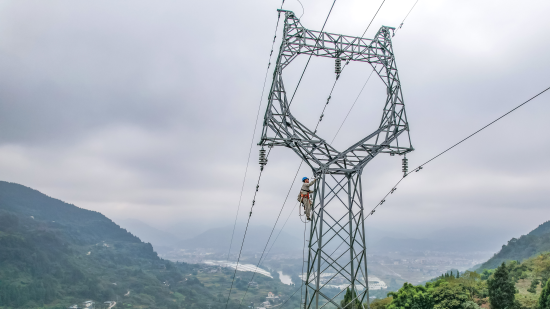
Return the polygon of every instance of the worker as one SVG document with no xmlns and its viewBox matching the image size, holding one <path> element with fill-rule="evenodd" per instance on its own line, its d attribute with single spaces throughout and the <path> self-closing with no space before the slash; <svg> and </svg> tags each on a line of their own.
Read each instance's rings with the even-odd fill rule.
<svg viewBox="0 0 550 309">
<path fill-rule="evenodd" d="M 312 203 L 310 197 L 310 193 L 314 193 L 310 190 L 310 186 L 311 186 L 315 183 L 316 179 L 314 178 L 310 183 L 309 178 L 303 176 L 302 181 L 303 183 L 301 188 L 299 197 L 298 198 L 299 202 L 301 202 L 304 208 L 307 219 L 307 220 L 311 220 L 311 213 Z"/>
</svg>

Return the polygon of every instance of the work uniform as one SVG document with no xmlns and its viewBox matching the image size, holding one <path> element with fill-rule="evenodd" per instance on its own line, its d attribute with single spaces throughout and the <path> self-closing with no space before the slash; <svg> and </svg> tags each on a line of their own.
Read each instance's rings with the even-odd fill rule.
<svg viewBox="0 0 550 309">
<path fill-rule="evenodd" d="M 312 206 L 311 204 L 312 202 L 310 198 L 310 193 L 314 193 L 310 189 L 311 186 L 315 183 L 316 179 L 314 179 L 308 183 L 303 182 L 300 192 L 300 200 L 303 204 L 305 209 L 306 216 L 309 220 Z"/>
</svg>

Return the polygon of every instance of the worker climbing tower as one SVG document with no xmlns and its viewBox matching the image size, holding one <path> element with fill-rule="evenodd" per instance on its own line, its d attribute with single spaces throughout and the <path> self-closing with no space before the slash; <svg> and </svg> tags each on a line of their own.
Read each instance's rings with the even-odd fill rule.
<svg viewBox="0 0 550 309">
<path fill-rule="evenodd" d="M 363 169 L 377 154 L 404 155 L 413 150 L 410 140 L 407 118 L 391 40 L 394 28 L 382 26 L 373 39 L 335 34 L 305 29 L 292 11 L 278 10 L 285 15 L 284 33 L 275 68 L 266 111 L 260 145 L 269 147 L 284 146 L 292 149 L 311 169 L 318 179 L 313 200 L 314 209 L 309 234 L 307 271 L 303 279 L 305 287 L 304 309 L 330 307 L 356 309 L 363 303 L 367 303 L 369 298 L 363 197 L 361 177 Z M 387 87 L 387 96 L 378 128 L 343 151 L 338 151 L 322 138 L 299 122 L 292 114 L 283 82 L 283 70 L 299 55 L 334 58 L 337 75 L 341 72 L 341 61 L 369 63 Z M 342 298 L 347 289 L 353 300 L 343 305 L 335 299 Z"/>
</svg>

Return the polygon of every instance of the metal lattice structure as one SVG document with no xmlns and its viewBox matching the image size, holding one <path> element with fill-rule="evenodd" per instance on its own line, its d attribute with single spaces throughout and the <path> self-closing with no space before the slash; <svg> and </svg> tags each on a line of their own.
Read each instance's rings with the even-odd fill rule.
<svg viewBox="0 0 550 309">
<path fill-rule="evenodd" d="M 394 28 L 382 26 L 373 39 L 369 39 L 309 30 L 303 27 L 294 12 L 279 10 L 285 14 L 284 33 L 271 85 L 260 146 L 284 146 L 290 148 L 308 164 L 318 179 L 313 200 L 313 210 L 308 249 L 308 262 L 307 273 L 303 279 L 306 289 L 304 303 L 305 309 L 329 307 L 358 309 L 358 303 L 368 303 L 369 296 L 363 201 L 361 179 L 362 170 L 377 154 L 384 153 L 403 155 L 413 150 L 410 140 L 407 118 L 391 40 L 391 35 Z M 337 150 L 293 117 L 283 82 L 283 71 L 298 55 L 309 55 L 370 64 L 387 87 L 387 97 L 379 126 L 375 131 L 343 151 Z M 342 297 L 349 287 L 354 300 L 343 306 L 335 300 Z"/>
</svg>

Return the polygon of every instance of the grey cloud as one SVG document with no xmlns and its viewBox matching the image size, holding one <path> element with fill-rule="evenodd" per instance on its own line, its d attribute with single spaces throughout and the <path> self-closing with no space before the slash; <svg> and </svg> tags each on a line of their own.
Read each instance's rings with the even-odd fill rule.
<svg viewBox="0 0 550 309">
<path fill-rule="evenodd" d="M 277 14 L 278 1 L 200 2 L 155 1 L 25 2 L 4 2 L 0 9 L 0 172 L 5 179 L 43 190 L 46 194 L 117 217 L 133 217 L 151 223 L 205 220 L 209 224 L 231 224 L 235 214 Z M 545 14 L 549 4 L 538 0 L 526 5 L 508 1 L 496 3 L 421 1 L 393 40 L 416 151 L 409 156 L 411 166 L 416 166 L 474 131 L 547 86 L 549 43 L 544 39 L 550 27 Z M 400 186 L 397 194 L 369 220 L 369 226 L 380 231 L 405 231 L 407 235 L 422 235 L 439 228 L 468 222 L 477 227 L 489 226 L 512 235 L 536 226 L 550 215 L 546 209 L 549 170 L 545 155 L 550 151 L 547 94 L 526 106 L 434 162 Z M 299 160 L 289 149 L 275 149 L 267 166 L 253 219 L 260 223 L 272 224 L 285 198 Z M 314 127 L 334 79 L 332 60 L 313 58 L 291 108 L 306 125 Z M 334 144 L 341 150 L 374 129 L 380 118 L 385 92 L 378 77 L 373 75 Z M 367 65 L 351 64 L 337 85 L 319 132 L 326 139 L 331 140 L 371 70 Z M 366 206 L 374 206 L 400 176 L 400 158 L 384 157 L 367 166 L 364 179 Z M 325 30 L 361 35 L 378 4 L 338 2 Z M 401 1 L 386 3 L 366 35 L 371 37 L 382 24 L 398 26 L 412 3 Z M 305 2 L 303 25 L 320 30 L 330 2 Z M 239 219 L 245 219 L 259 170 L 254 146 Z M 298 59 L 284 72 L 288 92 L 293 91 L 307 59 Z M 293 212 L 295 190 L 291 192 L 283 217 Z M 287 229 L 302 229 L 295 212 L 291 216 Z M 288 1 L 284 7 L 301 12 L 298 2 Z M 310 174 L 306 167 L 297 176 Z"/>
</svg>

